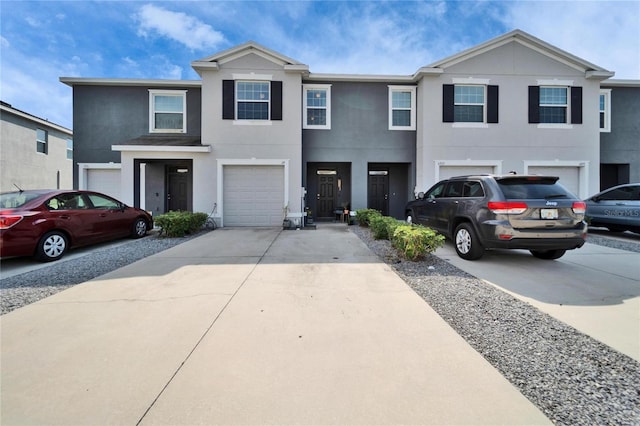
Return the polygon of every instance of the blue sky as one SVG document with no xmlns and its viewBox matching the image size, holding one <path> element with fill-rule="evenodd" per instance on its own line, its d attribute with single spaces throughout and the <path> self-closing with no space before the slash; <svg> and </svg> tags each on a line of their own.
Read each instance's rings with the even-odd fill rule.
<svg viewBox="0 0 640 426">
<path fill-rule="evenodd" d="M 520 29 L 572 54 L 616 73 L 615 79 L 640 79 L 640 1 L 315 1 L 81 1 L 22 1 L 0 0 L 0 98 L 17 108 L 72 129 L 72 89 L 59 82 L 59 77 L 174 79 L 199 79 L 190 62 L 251 40 L 308 65 L 314 73 L 412 74 L 419 68 L 515 29 Z"/>
</svg>

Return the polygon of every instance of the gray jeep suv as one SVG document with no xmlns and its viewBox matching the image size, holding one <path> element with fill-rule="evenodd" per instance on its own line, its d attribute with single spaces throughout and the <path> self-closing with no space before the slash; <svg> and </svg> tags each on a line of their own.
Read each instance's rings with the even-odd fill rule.
<svg viewBox="0 0 640 426">
<path fill-rule="evenodd" d="M 462 259 L 473 260 L 480 258 L 486 249 L 496 248 L 507 249 L 527 249 L 536 257 L 543 259 L 558 259 L 568 250 L 579 248 L 584 245 L 588 226 L 583 219 L 587 205 L 558 183 L 558 176 L 511 175 L 483 175 L 461 176 L 440 181 L 423 194 L 418 194 L 418 199 L 409 202 L 405 209 L 407 221 L 427 226 L 441 233 L 453 241 L 457 253 Z"/>
</svg>

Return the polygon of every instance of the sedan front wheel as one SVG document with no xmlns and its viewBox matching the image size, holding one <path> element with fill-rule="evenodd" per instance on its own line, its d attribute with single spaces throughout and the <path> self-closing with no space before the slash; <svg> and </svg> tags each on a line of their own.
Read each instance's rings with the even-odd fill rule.
<svg viewBox="0 0 640 426">
<path fill-rule="evenodd" d="M 68 241 L 66 235 L 59 231 L 51 231 L 43 236 L 39 242 L 36 251 L 36 259 L 44 262 L 48 262 L 58 260 L 64 255 L 68 248 Z"/>
<path fill-rule="evenodd" d="M 147 233 L 147 223 L 145 219 L 141 218 L 137 218 L 134 223 L 133 225 L 132 232 L 132 237 L 135 238 L 140 238 L 144 237 Z"/>
</svg>

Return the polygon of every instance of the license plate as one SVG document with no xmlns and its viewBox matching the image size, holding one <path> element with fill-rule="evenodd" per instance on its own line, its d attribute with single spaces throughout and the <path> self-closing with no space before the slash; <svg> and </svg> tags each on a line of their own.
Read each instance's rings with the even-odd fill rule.
<svg viewBox="0 0 640 426">
<path fill-rule="evenodd" d="M 556 209 L 541 209 L 540 211 L 541 219 L 557 219 L 558 217 L 558 210 Z"/>
</svg>

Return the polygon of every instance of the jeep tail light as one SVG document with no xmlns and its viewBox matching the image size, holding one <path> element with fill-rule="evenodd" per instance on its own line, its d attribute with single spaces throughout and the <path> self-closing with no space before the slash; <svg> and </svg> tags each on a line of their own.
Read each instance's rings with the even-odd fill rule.
<svg viewBox="0 0 640 426">
<path fill-rule="evenodd" d="M 586 203 L 581 201 L 577 202 L 573 202 L 572 209 L 575 214 L 585 214 L 586 210 Z"/>
<path fill-rule="evenodd" d="M 0 215 L 0 229 L 8 229 L 20 222 L 23 218 L 23 216 L 17 215 Z"/>
<path fill-rule="evenodd" d="M 489 210 L 496 214 L 521 214 L 526 211 L 528 207 L 526 203 L 522 202 L 489 202 L 488 205 Z"/>
</svg>

